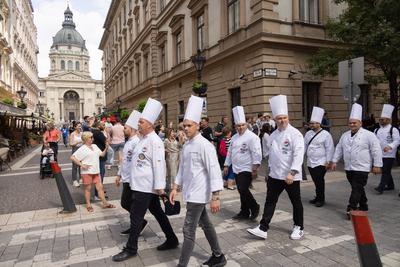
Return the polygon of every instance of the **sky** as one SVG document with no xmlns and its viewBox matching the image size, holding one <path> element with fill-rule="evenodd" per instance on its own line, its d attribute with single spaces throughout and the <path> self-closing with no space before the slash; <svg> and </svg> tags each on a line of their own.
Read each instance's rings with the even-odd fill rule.
<svg viewBox="0 0 400 267">
<path fill-rule="evenodd" d="M 62 27 L 62 23 L 64 20 L 64 12 L 67 6 L 67 1 L 73 14 L 73 19 L 76 25 L 76 29 L 86 41 L 86 47 L 89 51 L 90 61 L 89 65 L 92 78 L 97 79 L 102 79 L 101 69 L 102 65 L 101 59 L 102 55 L 102 51 L 98 49 L 103 32 L 103 27 L 110 4 L 112 0 L 32 0 L 34 11 L 34 21 L 38 32 L 37 41 L 39 49 L 38 62 L 39 77 L 44 77 L 48 76 L 50 66 L 49 53 L 52 42 L 52 38 Z"/>
</svg>

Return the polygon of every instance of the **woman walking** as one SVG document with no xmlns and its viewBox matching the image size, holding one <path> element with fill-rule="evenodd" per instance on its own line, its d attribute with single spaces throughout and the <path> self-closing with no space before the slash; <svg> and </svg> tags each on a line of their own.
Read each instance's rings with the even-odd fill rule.
<svg viewBox="0 0 400 267">
<path fill-rule="evenodd" d="M 166 134 L 166 138 L 164 142 L 165 150 L 166 161 L 167 173 L 167 180 L 166 191 L 170 191 L 171 190 L 171 186 L 174 184 L 174 180 L 177 174 L 179 159 L 179 154 L 181 147 L 181 146 L 176 139 L 177 135 L 174 129 L 172 129 L 168 128 Z"/>
<path fill-rule="evenodd" d="M 70 134 L 69 139 L 69 143 L 72 148 L 72 154 L 74 154 L 82 145 L 83 144 L 81 136 L 82 136 L 82 126 L 80 122 L 79 122 L 75 124 L 75 130 Z M 79 166 L 73 162 L 72 163 L 72 177 L 73 185 L 74 187 L 78 187 L 80 186 L 79 182 L 80 170 Z"/>
</svg>

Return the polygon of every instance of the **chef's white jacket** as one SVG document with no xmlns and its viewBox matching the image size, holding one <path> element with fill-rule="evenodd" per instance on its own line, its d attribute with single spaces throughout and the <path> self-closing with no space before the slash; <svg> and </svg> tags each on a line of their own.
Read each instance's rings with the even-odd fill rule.
<svg viewBox="0 0 400 267">
<path fill-rule="evenodd" d="M 306 133 L 304 139 L 305 149 L 307 157 L 307 166 L 313 168 L 320 166 L 324 166 L 331 161 L 334 153 L 334 145 L 332 137 L 330 133 L 326 130 L 320 129 L 320 131 L 316 137 L 317 132 L 311 130 Z M 313 141 L 308 145 L 311 139 Z M 312 138 L 315 136 L 314 140 Z"/>
<path fill-rule="evenodd" d="M 390 134 L 390 130 L 392 126 L 393 125 L 389 124 L 387 125 L 379 128 L 375 130 L 375 133 L 380 143 L 382 149 L 383 157 L 384 158 L 396 158 L 397 148 L 400 143 L 400 139 L 399 130 L 393 126 L 392 135 Z M 392 148 L 388 152 L 384 152 L 383 150 L 386 146 Z"/>
<path fill-rule="evenodd" d="M 130 180 L 131 175 L 132 161 L 133 151 L 136 146 L 140 140 L 138 136 L 136 135 L 131 137 L 130 137 L 128 141 L 125 144 L 123 150 L 123 160 L 118 171 L 118 175 L 121 176 L 121 179 L 123 183 L 129 183 L 131 179 Z"/>
</svg>

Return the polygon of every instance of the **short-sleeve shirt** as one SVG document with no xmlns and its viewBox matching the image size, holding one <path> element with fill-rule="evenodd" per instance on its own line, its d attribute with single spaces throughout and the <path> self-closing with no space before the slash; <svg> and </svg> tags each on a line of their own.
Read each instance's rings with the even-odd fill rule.
<svg viewBox="0 0 400 267">
<path fill-rule="evenodd" d="M 89 168 L 86 170 L 81 169 L 81 174 L 98 174 L 100 173 L 99 162 L 99 156 L 100 156 L 102 152 L 96 145 L 92 144 L 91 149 L 86 145 L 82 145 L 77 151 L 73 153 L 73 156 L 80 161 L 81 161 L 81 163 L 85 165 L 89 165 Z"/>
</svg>

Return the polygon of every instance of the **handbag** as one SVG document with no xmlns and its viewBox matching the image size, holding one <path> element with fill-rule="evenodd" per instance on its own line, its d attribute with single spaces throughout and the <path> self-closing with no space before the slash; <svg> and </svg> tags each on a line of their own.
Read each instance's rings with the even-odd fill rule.
<svg viewBox="0 0 400 267">
<path fill-rule="evenodd" d="M 164 211 L 167 216 L 177 215 L 180 214 L 181 207 L 180 202 L 181 201 L 174 201 L 174 205 L 173 203 L 172 205 L 167 194 L 165 194 L 160 196 L 161 199 L 164 204 Z"/>
</svg>

